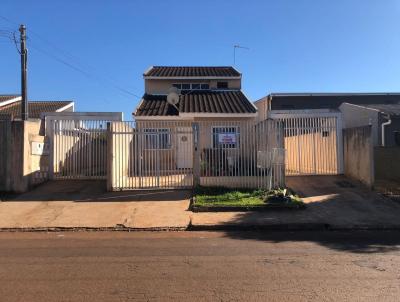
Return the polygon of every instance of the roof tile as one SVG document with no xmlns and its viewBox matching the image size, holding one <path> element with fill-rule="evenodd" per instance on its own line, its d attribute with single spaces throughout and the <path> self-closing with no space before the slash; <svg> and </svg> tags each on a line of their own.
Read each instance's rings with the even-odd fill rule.
<svg viewBox="0 0 400 302">
<path fill-rule="evenodd" d="M 70 101 L 34 101 L 36 102 L 28 101 L 28 112 L 30 118 L 40 118 L 42 113 L 51 112 L 55 112 L 63 107 L 67 106 L 67 105 L 73 103 Z M 10 115 L 14 118 L 21 118 L 21 101 L 17 101 L 0 107 L 0 114 L 5 115 Z"/>
<path fill-rule="evenodd" d="M 154 66 L 143 75 L 146 77 L 206 77 L 240 77 L 241 75 L 237 70 L 230 66 Z"/>
<path fill-rule="evenodd" d="M 135 116 L 175 116 L 179 115 L 179 112 L 184 113 L 230 113 L 234 114 L 241 113 L 254 113 L 257 111 L 254 107 L 241 91 L 198 91 L 181 95 L 179 103 L 177 105 L 179 111 L 173 106 L 167 102 L 167 95 L 153 95 L 145 94 L 142 99 L 142 101 L 136 112 Z"/>
</svg>

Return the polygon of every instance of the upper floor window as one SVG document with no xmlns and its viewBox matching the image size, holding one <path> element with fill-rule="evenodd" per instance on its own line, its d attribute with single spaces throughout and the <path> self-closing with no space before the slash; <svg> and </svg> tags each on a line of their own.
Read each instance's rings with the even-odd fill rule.
<svg viewBox="0 0 400 302">
<path fill-rule="evenodd" d="M 176 84 L 172 84 L 172 86 L 182 90 L 208 90 L 209 88 L 209 84 L 203 83 L 174 83 Z"/>
<path fill-rule="evenodd" d="M 228 87 L 228 82 L 217 82 L 217 88 L 220 89 L 227 89 Z"/>
</svg>

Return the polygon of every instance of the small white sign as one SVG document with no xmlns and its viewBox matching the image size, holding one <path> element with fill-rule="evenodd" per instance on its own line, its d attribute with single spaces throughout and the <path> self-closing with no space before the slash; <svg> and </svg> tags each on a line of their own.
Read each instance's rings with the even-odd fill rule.
<svg viewBox="0 0 400 302">
<path fill-rule="evenodd" d="M 220 133 L 218 136 L 218 142 L 221 144 L 236 144 L 236 134 L 234 133 Z"/>
<path fill-rule="evenodd" d="M 33 140 L 32 145 L 32 149 L 31 151 L 32 155 L 48 155 L 49 153 L 49 147 L 47 143 L 39 142 L 34 142 Z"/>
</svg>

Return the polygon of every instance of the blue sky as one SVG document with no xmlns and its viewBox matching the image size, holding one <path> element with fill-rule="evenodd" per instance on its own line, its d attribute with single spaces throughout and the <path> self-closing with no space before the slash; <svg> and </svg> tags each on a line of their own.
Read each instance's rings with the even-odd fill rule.
<svg viewBox="0 0 400 302">
<path fill-rule="evenodd" d="M 226 1 L 216 0 L 188 1 L 127 1 L 74 0 L 64 1 L 47 0 L 37 1 L 20 1 L 2 0 L 0 15 L 10 20 L 0 19 L 0 30 L 16 30 L 19 23 L 25 23 L 28 29 L 29 67 L 29 99 L 34 100 L 74 100 L 78 111 L 123 111 L 125 119 L 129 120 L 134 109 L 143 93 L 143 73 L 150 65 L 233 65 L 233 44 L 239 44 L 251 49 L 237 51 L 236 66 L 243 74 L 243 90 L 253 102 L 271 92 L 399 92 L 400 73 L 400 0 L 335 0 Z M 4 37 L 0 37 L 0 94 L 20 92 L 19 57 L 14 45 Z"/>
</svg>

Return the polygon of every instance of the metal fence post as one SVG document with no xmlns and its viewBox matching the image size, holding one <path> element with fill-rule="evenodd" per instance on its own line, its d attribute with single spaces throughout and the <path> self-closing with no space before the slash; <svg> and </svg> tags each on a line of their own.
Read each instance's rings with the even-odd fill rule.
<svg viewBox="0 0 400 302">
<path fill-rule="evenodd" d="M 109 191 L 113 191 L 113 176 L 114 178 L 113 171 L 113 161 L 114 157 L 113 152 L 113 136 L 112 131 L 111 122 L 107 122 L 106 147 L 107 151 L 106 158 L 107 163 L 106 166 L 107 172 L 106 170 L 107 180 L 107 190 Z"/>
<path fill-rule="evenodd" d="M 192 123 L 193 135 L 193 186 L 195 187 L 199 185 L 200 185 L 200 152 L 198 147 L 199 145 L 199 124 L 197 123 Z"/>
</svg>

